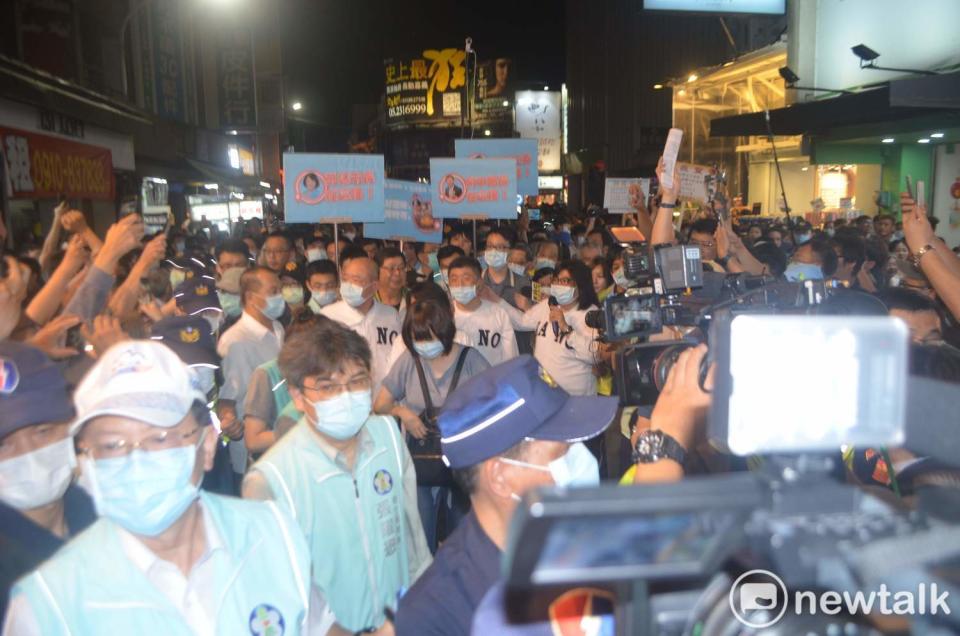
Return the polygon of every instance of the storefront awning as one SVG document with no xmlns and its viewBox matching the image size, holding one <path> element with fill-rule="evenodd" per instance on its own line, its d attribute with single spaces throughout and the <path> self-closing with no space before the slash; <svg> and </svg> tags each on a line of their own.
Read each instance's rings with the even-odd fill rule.
<svg viewBox="0 0 960 636">
<path fill-rule="evenodd" d="M 787 107 L 769 111 L 770 125 L 773 135 L 810 135 L 840 127 L 905 120 L 933 114 L 954 112 L 957 107 L 949 104 L 960 103 L 960 72 L 944 75 L 895 81 L 879 88 L 829 99 L 794 104 Z M 760 112 L 715 119 L 710 122 L 710 135 L 723 137 L 734 136 L 765 136 L 769 134 L 765 112 Z"/>
</svg>

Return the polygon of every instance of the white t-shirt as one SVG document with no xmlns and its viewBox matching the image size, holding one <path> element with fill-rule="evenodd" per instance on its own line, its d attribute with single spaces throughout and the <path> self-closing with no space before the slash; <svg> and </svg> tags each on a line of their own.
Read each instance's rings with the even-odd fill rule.
<svg viewBox="0 0 960 636">
<path fill-rule="evenodd" d="M 593 366 L 595 358 L 597 332 L 586 326 L 584 316 L 593 306 L 585 310 L 575 309 L 565 312 L 564 316 L 568 325 L 573 328 L 573 332 L 567 335 L 555 336 L 549 316 L 548 300 L 542 300 L 522 316 L 523 327 L 535 330 L 534 356 L 551 377 L 565 390 L 572 395 L 585 396 L 596 396 L 596 379 L 593 373 Z"/>
<path fill-rule="evenodd" d="M 513 326 L 507 312 L 500 307 L 500 303 L 495 304 L 481 298 L 481 305 L 474 311 L 467 311 L 454 304 L 455 322 L 457 329 L 456 342 L 476 348 L 492 366 L 518 356 L 518 350 Z"/>
<path fill-rule="evenodd" d="M 398 313 L 394 308 L 375 301 L 369 311 L 365 315 L 341 300 L 323 308 L 321 314 L 339 322 L 352 329 L 367 341 L 371 349 L 372 359 L 373 396 L 377 396 L 382 380 L 390 369 L 389 358 L 394 342 L 401 339 L 400 334 L 401 325 Z"/>
</svg>

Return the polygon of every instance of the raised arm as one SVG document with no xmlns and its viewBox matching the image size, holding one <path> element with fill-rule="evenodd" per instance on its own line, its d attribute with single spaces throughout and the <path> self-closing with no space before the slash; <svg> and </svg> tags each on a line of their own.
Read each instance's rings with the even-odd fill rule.
<svg viewBox="0 0 960 636">
<path fill-rule="evenodd" d="M 80 235 L 74 235 L 70 240 L 64 258 L 46 283 L 31 301 L 26 310 L 26 314 L 36 325 L 41 326 L 45 324 L 55 315 L 67 293 L 70 284 L 83 267 L 87 260 L 84 241 Z"/>
<path fill-rule="evenodd" d="M 678 199 L 679 187 L 679 180 L 678 171 L 674 170 L 673 188 L 668 189 L 663 186 L 663 158 L 661 157 L 658 163 L 656 174 L 660 185 L 661 201 L 657 214 L 653 222 L 650 241 L 650 245 L 669 244 L 677 243 L 674 232 L 673 212 Z"/>
<path fill-rule="evenodd" d="M 43 244 L 39 259 L 42 274 L 46 276 L 50 274 L 52 267 L 51 262 L 58 248 L 60 242 L 61 230 L 61 220 L 63 215 L 67 209 L 66 201 L 61 201 L 54 209 L 54 214 L 52 224 Z"/>
</svg>

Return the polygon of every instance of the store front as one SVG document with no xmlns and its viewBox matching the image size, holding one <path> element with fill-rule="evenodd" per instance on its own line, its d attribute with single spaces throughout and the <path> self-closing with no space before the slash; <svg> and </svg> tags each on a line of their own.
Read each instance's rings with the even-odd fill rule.
<svg viewBox="0 0 960 636">
<path fill-rule="evenodd" d="M 2 157 L 3 191 L 3 209 L 11 241 L 22 244 L 39 240 L 50 226 L 54 207 L 64 197 L 71 206 L 84 212 L 95 231 L 102 234 L 116 218 L 118 180 L 124 180 L 135 170 L 133 144 L 131 137 L 90 125 L 85 121 L 6 100 L 0 100 L 0 153 Z"/>
<path fill-rule="evenodd" d="M 805 159 L 781 158 L 785 189 L 793 213 L 808 217 L 815 224 L 839 215 L 850 217 L 862 214 L 899 213 L 899 193 L 906 188 L 906 177 L 925 183 L 926 202 L 935 216 L 948 223 L 956 217 L 953 199 L 948 194 L 954 180 L 950 176 L 955 144 L 960 141 L 960 91 L 951 98 L 950 87 L 956 85 L 960 73 L 924 78 L 919 85 L 917 79 L 896 80 L 874 89 L 770 111 L 769 125 L 776 136 L 800 136 Z M 711 120 L 711 136 L 726 138 L 747 135 L 763 135 L 769 123 L 763 113 L 756 113 Z M 941 234 L 960 233 L 960 219 L 956 219 L 958 228 L 943 226 Z M 761 186 L 751 183 L 751 196 L 759 196 Z M 780 192 L 774 174 L 767 180 Z M 936 102 L 927 98 L 930 94 L 941 97 Z M 958 103 L 951 107 L 950 99 Z"/>
</svg>

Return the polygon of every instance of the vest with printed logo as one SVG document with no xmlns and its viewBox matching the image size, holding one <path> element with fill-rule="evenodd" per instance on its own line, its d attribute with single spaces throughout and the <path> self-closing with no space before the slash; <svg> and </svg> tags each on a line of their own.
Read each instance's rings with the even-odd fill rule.
<svg viewBox="0 0 960 636">
<path fill-rule="evenodd" d="M 402 471 L 404 446 L 394 419 L 382 416 L 371 416 L 363 427 L 374 443 L 372 452 L 358 452 L 353 475 L 344 470 L 320 448 L 304 418 L 252 467 L 266 479 L 277 502 L 288 507 L 307 538 L 313 558 L 313 582 L 323 593 L 339 624 L 353 632 L 383 624 L 385 607 L 396 608 L 398 592 L 410 585 L 409 576 Z"/>
<path fill-rule="evenodd" d="M 130 635 L 161 634 L 165 636 L 193 636 L 193 632 L 177 609 L 124 554 L 118 528 L 112 520 L 101 518 L 35 571 L 18 582 L 10 595 L 25 594 L 43 635 L 126 634 Z M 211 613 L 217 627 L 216 634 L 226 636 L 271 634 L 287 636 L 305 634 L 310 584 L 310 557 L 303 539 L 289 517 L 273 503 L 248 501 L 201 492 L 200 500 L 229 554 L 215 570 L 219 604 Z"/>
</svg>

